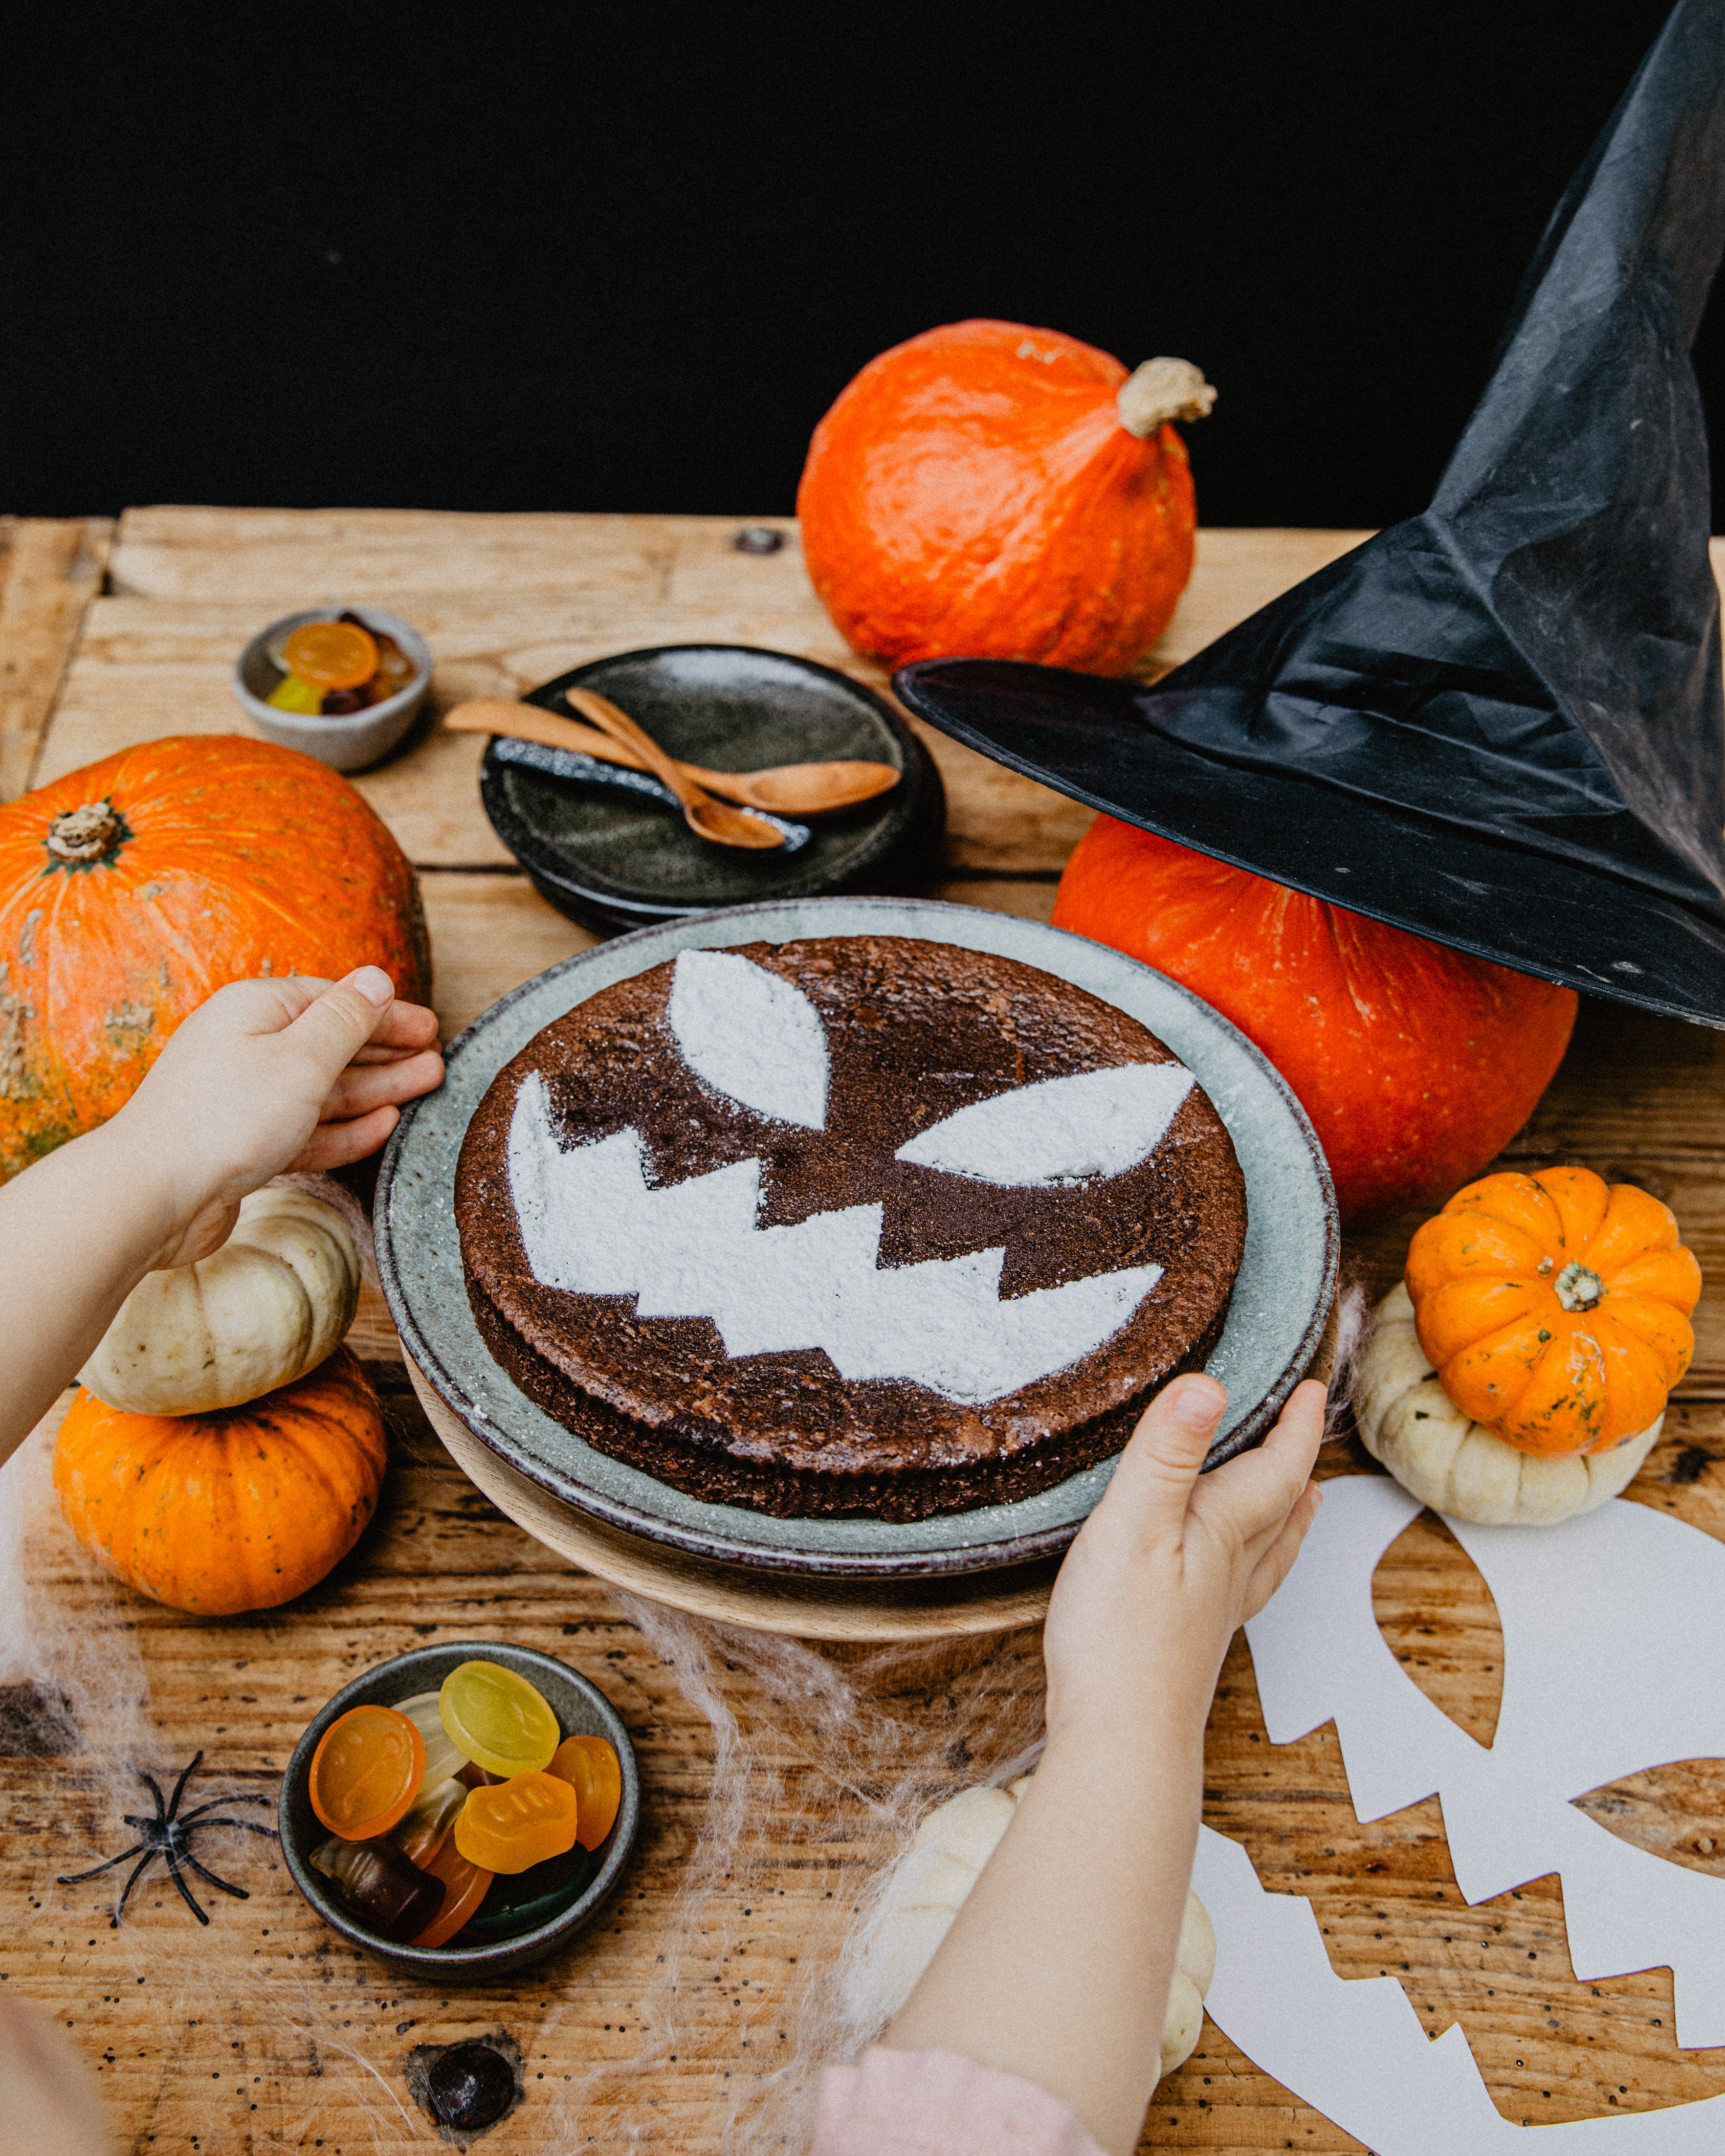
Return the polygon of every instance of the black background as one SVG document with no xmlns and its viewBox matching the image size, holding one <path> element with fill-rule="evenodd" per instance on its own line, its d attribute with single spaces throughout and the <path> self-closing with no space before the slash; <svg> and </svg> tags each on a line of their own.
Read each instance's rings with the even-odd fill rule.
<svg viewBox="0 0 1725 2156">
<path fill-rule="evenodd" d="M 1663 19 L 1659 0 L 1508 0 L 1476 4 L 974 5 L 550 5 L 78 8 L 32 0 L 0 23 L 0 510 L 64 515 L 151 501 L 737 512 L 788 512 L 811 426 L 853 372 L 881 347 L 937 322 L 987 314 L 1069 331 L 1133 362 L 1163 351 L 1194 358 L 1221 388 L 1217 412 L 1191 435 L 1202 520 L 1212 524 L 1378 525 L 1421 507 L 1481 384 L 1502 318 L 1546 217 Z M 1709 320 L 1697 357 L 1712 410 L 1725 405 L 1725 341 Z"/>
</svg>

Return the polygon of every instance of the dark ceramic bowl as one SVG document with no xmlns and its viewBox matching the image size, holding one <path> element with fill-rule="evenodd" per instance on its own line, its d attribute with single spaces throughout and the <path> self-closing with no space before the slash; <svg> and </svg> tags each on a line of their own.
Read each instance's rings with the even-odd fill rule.
<svg viewBox="0 0 1725 2156">
<path fill-rule="evenodd" d="M 415 1649 L 378 1665 L 344 1687 L 315 1716 L 295 1747 L 281 1783 L 278 1825 L 283 1853 L 295 1886 L 318 1915 L 344 1939 L 406 1974 L 431 1980 L 465 1979 L 506 1974 L 566 1945 L 596 1914 L 616 1886 L 631 1852 L 639 1824 L 639 1776 L 628 1732 L 614 1708 L 590 1681 L 562 1663 L 534 1649 L 480 1640 Z M 552 1706 L 565 1737 L 579 1733 L 603 1737 L 614 1747 L 622 1768 L 622 1799 L 616 1823 L 594 1856 L 595 1874 L 578 1900 L 536 1928 L 512 1937 L 463 1946 L 458 1938 L 439 1948 L 419 1948 L 385 1940 L 351 1917 L 336 1899 L 331 1884 L 309 1863 L 311 1852 L 329 1837 L 311 1807 L 307 1782 L 312 1756 L 325 1732 L 338 1717 L 359 1704 L 391 1705 L 438 1687 L 458 1665 L 472 1658 L 493 1661 L 516 1671 L 537 1687 Z"/>
<path fill-rule="evenodd" d="M 630 929 L 743 903 L 860 891 L 891 894 L 919 889 L 939 875 L 945 820 L 944 793 L 934 763 L 904 719 L 879 696 L 835 670 L 788 654 L 737 644 L 682 644 L 621 654 L 583 666 L 532 691 L 522 701 L 570 716 L 562 690 L 574 685 L 607 695 L 677 757 L 714 769 L 743 771 L 779 763 L 857 758 L 891 763 L 903 774 L 896 788 L 850 810 L 810 819 L 810 840 L 793 853 L 738 851 L 697 839 L 675 810 L 608 789 L 568 783 L 504 761 L 492 745 L 480 767 L 481 800 L 495 830 L 552 906 L 603 932 Z"/>
</svg>

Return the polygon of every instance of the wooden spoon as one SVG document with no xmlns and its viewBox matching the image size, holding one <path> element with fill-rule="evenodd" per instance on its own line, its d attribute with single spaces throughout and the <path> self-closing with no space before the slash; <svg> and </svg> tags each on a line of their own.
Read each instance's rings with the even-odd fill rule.
<svg viewBox="0 0 1725 2156">
<path fill-rule="evenodd" d="M 791 816 L 815 814 L 849 807 L 882 793 L 898 783 L 901 774 L 890 764 L 865 761 L 830 761 L 775 766 L 746 773 L 724 773 L 684 762 L 680 767 L 691 780 L 711 793 L 744 806 Z M 478 698 L 453 707 L 443 724 L 452 730 L 503 735 L 572 750 L 632 769 L 649 769 L 644 759 L 608 735 L 533 706 Z M 593 692 L 572 689 L 565 692 L 567 701 L 588 710 L 586 700 L 609 703 Z"/>
<path fill-rule="evenodd" d="M 778 850 L 783 843 L 783 834 L 752 812 L 729 806 L 684 773 L 682 767 L 634 720 L 605 699 L 596 698 L 581 706 L 604 732 L 642 758 L 651 773 L 682 803 L 685 823 L 695 834 L 711 842 L 743 849 Z"/>
</svg>

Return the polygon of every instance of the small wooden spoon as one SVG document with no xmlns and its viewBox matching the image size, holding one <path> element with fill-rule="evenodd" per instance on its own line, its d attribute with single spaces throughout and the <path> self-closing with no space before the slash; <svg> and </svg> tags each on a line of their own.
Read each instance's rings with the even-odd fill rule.
<svg viewBox="0 0 1725 2156">
<path fill-rule="evenodd" d="M 724 773 L 684 762 L 680 767 L 688 778 L 710 793 L 745 806 L 788 816 L 805 816 L 844 808 L 875 797 L 897 784 L 901 775 L 891 764 L 858 760 L 810 762 L 768 767 L 747 773 Z M 648 769 L 644 759 L 607 735 L 533 706 L 478 698 L 459 705 L 445 715 L 443 724 L 452 730 L 504 735 L 572 750 L 632 769 Z M 565 692 L 567 701 L 587 710 L 586 698 L 602 702 L 593 692 L 572 689 Z"/>
<path fill-rule="evenodd" d="M 596 697 L 581 706 L 609 737 L 636 752 L 653 774 L 682 803 L 685 823 L 695 834 L 711 842 L 743 849 L 776 850 L 783 844 L 783 834 L 755 814 L 726 804 L 685 774 L 681 767 L 638 724 L 608 700 Z"/>
</svg>

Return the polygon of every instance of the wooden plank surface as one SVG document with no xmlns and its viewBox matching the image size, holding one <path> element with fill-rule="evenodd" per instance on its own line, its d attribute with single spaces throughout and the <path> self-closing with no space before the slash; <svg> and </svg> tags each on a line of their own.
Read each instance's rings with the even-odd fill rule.
<svg viewBox="0 0 1725 2156">
<path fill-rule="evenodd" d="M 506 2030 L 525 2054 L 526 2100 L 476 2147 L 544 2156 L 579 2146 L 686 2151 L 798 2146 L 795 2094 L 830 2020 L 845 1924 L 906 1813 L 1010 1759 L 1036 1732 L 1041 1688 L 1034 1632 L 931 1652 L 819 1650 L 671 1625 L 562 1564 L 492 1510 L 437 1445 L 408 1394 L 387 1321 L 370 1297 L 354 1338 L 391 1393 L 394 1459 L 378 1526 L 330 1582 L 287 1611 L 196 1625 L 107 1583 L 73 1546 L 43 1488 L 47 1428 L 8 1485 L 30 1511 L 25 1607 L 0 1615 L 0 1641 L 47 1691 L 0 1692 L 0 1982 L 52 2009 L 100 2068 L 122 2149 L 415 2148 L 434 2140 L 405 2078 L 413 2046 Z M 314 1706 L 357 1669 L 420 1640 L 494 1634 L 561 1653 L 606 1689 L 635 1733 L 647 1783 L 646 1834 L 623 1896 L 587 1941 L 516 1981 L 467 1989 L 408 1985 L 342 1948 L 308 1915 L 262 1844 L 215 1836 L 209 1858 L 253 1890 L 200 1929 L 157 1881 L 120 1931 L 108 1930 L 101 1883 L 61 1889 L 54 1875 L 121 1846 L 128 1759 L 171 1769 L 203 1746 L 218 1789 L 268 1790 Z M 47 776 L 161 731 L 236 729 L 226 675 L 239 644 L 269 614 L 331 595 L 392 603 L 425 628 L 439 660 L 435 701 L 521 690 L 582 659 L 636 643 L 712 638 L 776 644 L 879 680 L 839 647 L 789 546 L 766 557 L 733 551 L 737 521 L 162 510 L 129 511 L 64 685 L 38 770 Z M 1534 2123 L 1644 2109 L 1725 2090 L 1725 2054 L 1676 2050 L 1666 1970 L 1581 1986 L 1569 1971 L 1554 1880 L 1463 1910 L 1434 1804 L 1363 1828 L 1353 1819 L 1332 1729 L 1271 1748 L 1241 1641 L 1235 1644 L 1209 1727 L 1205 1815 L 1245 1843 L 1267 1887 L 1312 1897 L 1338 1970 L 1399 1975 L 1433 2034 L 1460 2018 L 1503 2115 Z M 1603 1007 L 1586 1009 L 1564 1070 L 1507 1159 L 1579 1158 L 1667 1196 L 1713 1278 L 1725 1278 L 1725 1038 Z M 471 744 L 433 731 L 362 784 L 421 866 L 447 1029 L 589 939 L 512 874 L 477 810 Z M 1428 1515 L 1388 1553 L 1373 1587 L 1381 1625 L 1416 1683 L 1482 1740 L 1494 1721 L 1503 1658 L 1494 1610 L 1471 1563 Z M 962 752 L 941 747 L 954 815 L 947 896 L 1045 918 L 1084 814 Z M 1208 2023 L 1198 2053 L 1158 2094 L 1145 2146 L 1258 2152 L 1357 2146 L 1250 2065 Z M 1725 1534 L 1725 1310 L 1712 1289 L 1700 1307 L 1697 1363 L 1631 1496 Z M 1234 532 L 1202 535 L 1199 572 L 1155 663 L 1172 664 L 1361 535 Z M 1725 1768 L 1704 1761 L 1638 1777 L 1581 1802 L 1608 1829 L 1697 1870 L 1725 1867 Z M 1395 1276 L 1409 1223 L 1350 1240 L 1348 1266 L 1376 1294 Z M 1326 1449 L 1325 1473 L 1373 1471 L 1346 1435 Z"/>
<path fill-rule="evenodd" d="M 0 802 L 24 790 L 86 608 L 102 582 L 112 535 L 111 519 L 54 520 L 0 517 Z"/>
</svg>

